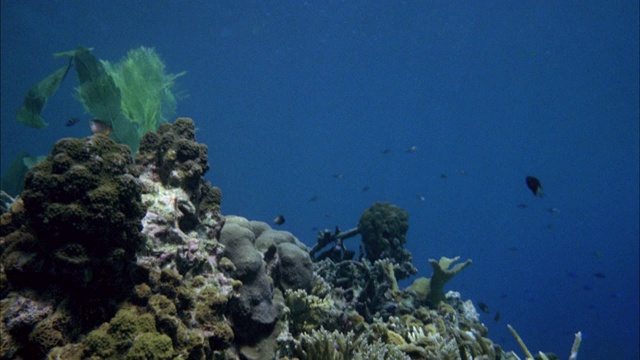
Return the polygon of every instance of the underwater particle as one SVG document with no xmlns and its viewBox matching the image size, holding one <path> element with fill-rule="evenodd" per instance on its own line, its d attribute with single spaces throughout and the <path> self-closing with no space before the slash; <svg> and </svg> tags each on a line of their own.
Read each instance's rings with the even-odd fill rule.
<svg viewBox="0 0 640 360">
<path fill-rule="evenodd" d="M 388 148 L 387 148 L 383 150 L 382 153 L 383 154 L 385 155 L 390 153 L 391 150 Z"/>
<path fill-rule="evenodd" d="M 362 192 L 366 192 L 371 188 L 367 185 L 362 188 Z"/>
<path fill-rule="evenodd" d="M 541 184 L 541 183 L 536 177 L 530 176 L 525 177 L 527 187 L 533 192 L 534 196 L 537 196 L 542 197 L 544 194 Z"/>
<path fill-rule="evenodd" d="M 518 208 L 523 209 L 527 208 L 527 205 L 525 203 L 521 203 L 517 205 Z"/>
<path fill-rule="evenodd" d="M 419 194 L 417 194 L 416 197 L 419 201 L 425 201 L 425 197 L 423 195 Z"/>
<path fill-rule="evenodd" d="M 413 153 L 417 150 L 417 146 L 413 145 L 414 146 L 410 146 L 406 151 L 408 153 Z"/>
<path fill-rule="evenodd" d="M 478 305 L 479 309 L 483 312 L 486 313 L 490 313 L 489 308 L 485 303 L 481 302 L 479 302 Z"/>
<path fill-rule="evenodd" d="M 444 173 L 443 172 L 440 176 L 441 179 L 446 179 L 447 177 L 448 176 Z"/>
<path fill-rule="evenodd" d="M 307 200 L 310 202 L 316 202 L 319 198 L 319 196 L 315 195 L 311 197 Z"/>
<path fill-rule="evenodd" d="M 512 252 L 515 252 L 519 250 L 517 247 L 509 247 L 508 250 Z"/>
<path fill-rule="evenodd" d="M 557 208 L 553 207 L 552 208 L 548 208 L 547 211 L 550 213 L 555 214 L 559 214 L 560 212 L 561 211 Z"/>
<path fill-rule="evenodd" d="M 343 175 L 339 173 L 335 173 L 331 175 L 336 179 L 340 179 L 343 178 Z"/>
<path fill-rule="evenodd" d="M 273 223 L 277 225 L 281 225 L 285 223 L 285 219 L 283 215 L 278 215 L 277 217 L 273 219 Z"/>
<path fill-rule="evenodd" d="M 77 117 L 71 117 L 65 124 L 65 126 L 69 127 L 74 125 L 79 122 L 80 119 Z"/>
<path fill-rule="evenodd" d="M 595 272 L 597 273 L 593 273 L 593 276 L 597 278 L 602 279 L 606 278 L 605 274 L 601 272 Z"/>
<path fill-rule="evenodd" d="M 461 170 L 458 170 L 458 173 L 463 176 L 467 176 L 468 174 L 469 173 L 465 170 L 463 169 L 459 169 Z"/>
<path fill-rule="evenodd" d="M 101 120 L 97 119 L 94 119 L 90 121 L 90 127 L 92 134 L 101 134 L 106 135 L 108 136 L 112 131 L 112 130 L 111 126 L 107 123 Z"/>
</svg>

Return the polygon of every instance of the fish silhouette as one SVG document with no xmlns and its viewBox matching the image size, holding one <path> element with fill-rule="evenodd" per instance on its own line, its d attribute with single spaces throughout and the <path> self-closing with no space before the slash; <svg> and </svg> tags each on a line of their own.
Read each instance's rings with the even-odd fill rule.
<svg viewBox="0 0 640 360">
<path fill-rule="evenodd" d="M 65 126 L 69 127 L 74 125 L 79 122 L 80 119 L 77 117 L 71 117 L 65 124 Z"/>
<path fill-rule="evenodd" d="M 285 219 L 283 215 L 278 215 L 275 219 L 274 217 L 273 223 L 277 225 L 281 225 L 285 223 Z"/>
<path fill-rule="evenodd" d="M 527 187 L 532 191 L 535 196 L 543 197 L 544 193 L 540 182 L 536 177 L 531 176 L 527 176 L 525 180 L 526 180 Z"/>
</svg>

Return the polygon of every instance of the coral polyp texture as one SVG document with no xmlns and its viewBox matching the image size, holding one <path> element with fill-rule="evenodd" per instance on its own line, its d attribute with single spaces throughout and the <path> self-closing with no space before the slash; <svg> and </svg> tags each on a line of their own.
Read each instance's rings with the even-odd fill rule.
<svg viewBox="0 0 640 360">
<path fill-rule="evenodd" d="M 430 260 L 434 275 L 416 279 L 411 286 L 402 289 L 398 281 L 416 273 L 411 254 L 405 247 L 409 215 L 399 207 L 386 203 L 376 203 L 362 213 L 358 226 L 344 233 L 325 231 L 311 250 L 290 232 L 273 229 L 265 222 L 220 213 L 221 191 L 203 178 L 209 169 L 206 146 L 196 141 L 193 120 L 181 118 L 144 135 L 134 164 L 128 149 L 99 134 L 82 139 L 59 140 L 46 160 L 29 170 L 24 191 L 0 218 L 0 358 L 5 359 L 327 359 L 519 359 L 487 338 L 488 330 L 481 322 L 472 302 L 453 291 L 445 291 L 447 282 L 471 264 L 471 260 L 455 264 L 459 257 Z M 334 241 L 339 254 L 345 253 L 343 241 L 361 234 L 366 254 L 355 260 L 353 256 L 311 256 L 315 251 Z M 578 341 L 571 353 L 577 355 Z"/>
</svg>

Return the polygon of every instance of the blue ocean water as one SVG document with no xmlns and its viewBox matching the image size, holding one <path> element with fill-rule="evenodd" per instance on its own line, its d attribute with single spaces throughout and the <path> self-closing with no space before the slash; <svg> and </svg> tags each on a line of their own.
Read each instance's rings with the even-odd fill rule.
<svg viewBox="0 0 640 360">
<path fill-rule="evenodd" d="M 308 245 L 314 245 L 317 230 L 354 227 L 363 211 L 376 201 L 389 201 L 409 211 L 408 247 L 421 277 L 432 274 L 427 259 L 458 256 L 475 262 L 447 286 L 467 298 L 488 304 L 491 314 L 482 314 L 492 340 L 520 353 L 505 324 L 514 325 L 531 350 L 551 351 L 566 359 L 575 331 L 583 332 L 581 359 L 639 359 L 639 38 L 638 1 L 597 2 L 573 1 L 476 2 L 274 1 L 235 2 L 175 1 L 117 1 L 1 1 L 1 150 L 2 172 L 20 151 L 43 156 L 59 138 L 89 136 L 88 116 L 72 93 L 77 81 L 71 73 L 42 112 L 48 128 L 33 130 L 15 122 L 15 113 L 29 87 L 65 63 L 51 54 L 81 46 L 91 47 L 98 58 L 116 62 L 137 46 L 155 47 L 172 73 L 187 71 L 177 84 L 190 95 L 178 103 L 178 115 L 195 119 L 198 140 L 208 145 L 211 168 L 206 178 L 223 190 L 222 212 L 267 221 L 282 213 L 287 221 L 281 228 L 290 231 Z M 536 198 L 524 184 L 527 174 L 540 178 L 546 196 Z M 71 117 L 82 118 L 75 127 L 64 126 Z"/>
</svg>

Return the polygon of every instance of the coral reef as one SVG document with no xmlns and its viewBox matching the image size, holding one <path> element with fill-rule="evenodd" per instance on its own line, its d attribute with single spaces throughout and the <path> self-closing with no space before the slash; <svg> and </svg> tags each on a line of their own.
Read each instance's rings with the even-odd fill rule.
<svg viewBox="0 0 640 360">
<path fill-rule="evenodd" d="M 400 208 L 388 203 L 376 203 L 362 213 L 358 226 L 366 253 L 366 257 L 371 261 L 388 258 L 398 265 L 395 271 L 396 278 L 400 280 L 408 277 L 417 273 L 417 270 L 412 263 L 412 254 L 402 246 L 406 243 L 406 233 L 408 230 L 408 216 L 407 212 Z"/>
<path fill-rule="evenodd" d="M 126 284 L 131 283 L 135 265 L 136 253 L 143 245 L 144 239 L 140 233 L 141 225 L 140 221 L 144 213 L 140 197 L 139 181 L 131 174 L 132 159 L 127 148 L 100 134 L 83 139 L 63 139 L 54 146 L 50 155 L 30 170 L 25 181 L 25 189 L 19 200 L 22 210 L 12 211 L 6 226 L 16 230 L 3 237 L 1 261 L 9 284 L 7 291 L 20 291 L 30 288 L 60 292 L 73 303 L 72 307 L 88 326 L 92 326 L 113 311 L 113 302 L 126 296 Z M 122 280 L 117 284 L 112 281 L 114 277 Z"/>
<path fill-rule="evenodd" d="M 391 204 L 376 203 L 362 214 L 357 228 L 322 232 L 311 251 L 290 232 L 272 229 L 267 223 L 220 213 L 221 192 L 202 177 L 209 168 L 206 146 L 196 142 L 194 122 L 183 117 L 144 136 L 134 165 L 127 148 L 101 135 L 83 139 L 61 139 L 46 160 L 30 169 L 23 194 L 13 201 L 0 219 L 0 359 L 192 359 L 519 359 L 513 352 L 506 352 L 487 338 L 488 330 L 480 321 L 473 303 L 454 291 L 444 292 L 447 281 L 471 264 L 471 260 L 456 264 L 458 257 L 429 260 L 433 268 L 432 278 L 418 278 L 406 289 L 397 282 L 416 272 L 411 255 L 403 246 L 408 225 L 407 212 Z M 357 258 L 344 247 L 343 241 L 361 234 L 366 253 Z M 571 355 L 575 359 L 581 338 L 577 335 Z M 315 259 L 315 253 L 333 242 L 333 246 Z"/>
<path fill-rule="evenodd" d="M 472 264 L 470 258 L 463 263 L 456 264 L 451 270 L 450 266 L 459 260 L 459 256 L 452 259 L 446 257 L 442 257 L 439 261 L 432 259 L 428 259 L 434 271 L 433 275 L 430 279 L 422 277 L 416 279 L 408 289 L 414 293 L 419 304 L 426 304 L 433 307 L 438 305 L 445 298 L 444 285 L 452 278 L 465 268 Z"/>
</svg>

